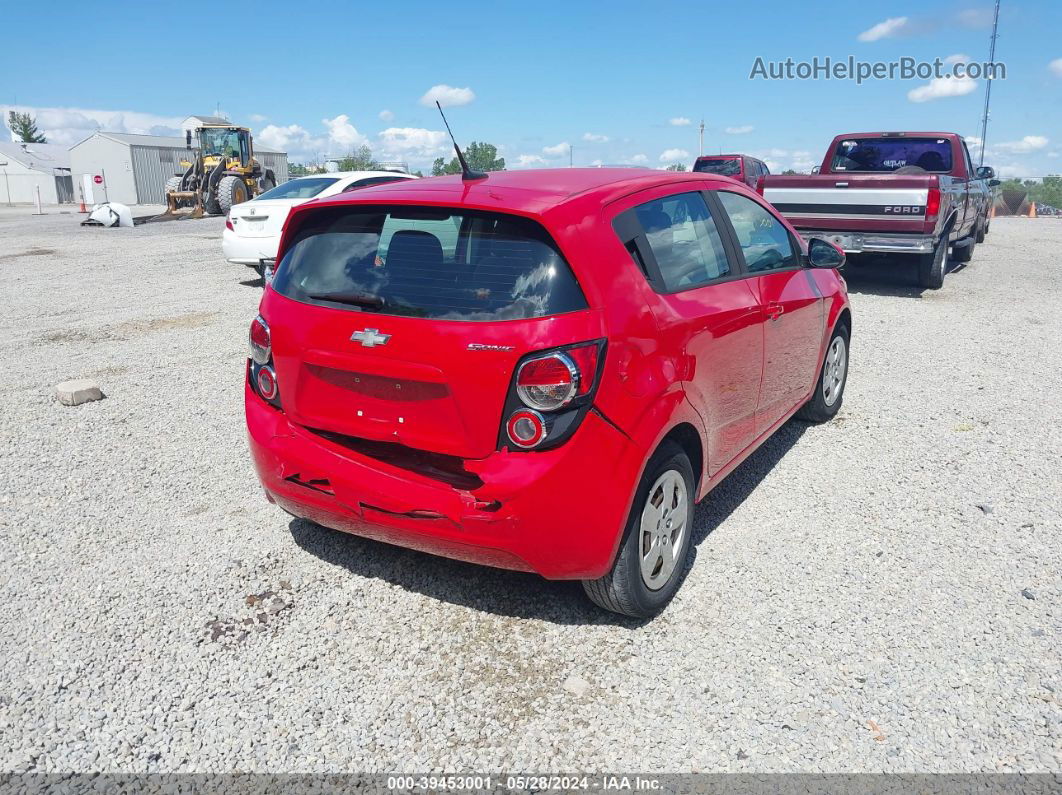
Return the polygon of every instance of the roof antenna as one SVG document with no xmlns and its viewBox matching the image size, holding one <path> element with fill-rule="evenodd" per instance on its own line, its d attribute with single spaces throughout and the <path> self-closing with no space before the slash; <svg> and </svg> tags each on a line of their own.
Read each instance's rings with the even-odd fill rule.
<svg viewBox="0 0 1062 795">
<path fill-rule="evenodd" d="M 487 173 L 470 169 L 468 164 L 454 137 L 438 100 L 436 100 L 436 104 L 444 123 L 453 143 L 454 149 L 462 169 L 462 180 L 475 180 L 487 178 Z"/>
</svg>

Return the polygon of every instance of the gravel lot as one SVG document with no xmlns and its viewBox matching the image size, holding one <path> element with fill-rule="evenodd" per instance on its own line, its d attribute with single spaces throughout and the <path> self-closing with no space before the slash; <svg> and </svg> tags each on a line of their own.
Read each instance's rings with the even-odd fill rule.
<svg viewBox="0 0 1062 795">
<path fill-rule="evenodd" d="M 948 277 L 943 291 L 921 293 L 908 269 L 849 270 L 855 317 L 853 364 L 844 409 L 836 422 L 819 428 L 792 422 L 715 491 L 697 512 L 696 563 L 673 606 L 651 624 L 628 623 L 590 607 L 578 586 L 431 558 L 293 521 L 262 498 L 246 452 L 241 398 L 246 332 L 260 293 L 251 270 L 222 261 L 219 219 L 116 230 L 78 228 L 76 215 L 0 213 L 4 310 L 0 319 L 0 606 L 0 766 L 7 771 L 594 771 L 1062 771 L 1062 311 L 1062 222 L 998 219 L 970 265 Z M 73 376 L 98 378 L 107 399 L 73 409 L 53 401 L 54 384 Z M 244 620 L 261 614 L 264 630 L 245 633 Z"/>
</svg>

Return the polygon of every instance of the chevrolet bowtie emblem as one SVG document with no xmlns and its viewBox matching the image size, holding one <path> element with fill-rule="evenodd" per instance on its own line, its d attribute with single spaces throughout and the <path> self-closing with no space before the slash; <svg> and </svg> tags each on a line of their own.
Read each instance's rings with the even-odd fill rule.
<svg viewBox="0 0 1062 795">
<path fill-rule="evenodd" d="M 378 329 L 369 328 L 364 330 L 355 332 L 350 339 L 359 342 L 365 347 L 372 347 L 386 344 L 392 335 L 388 334 L 381 334 Z"/>
</svg>

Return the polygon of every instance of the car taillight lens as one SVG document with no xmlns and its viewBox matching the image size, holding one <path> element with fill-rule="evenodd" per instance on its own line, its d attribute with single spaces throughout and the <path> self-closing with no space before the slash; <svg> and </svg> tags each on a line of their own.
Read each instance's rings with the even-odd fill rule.
<svg viewBox="0 0 1062 795">
<path fill-rule="evenodd" d="M 234 231 L 233 221 L 232 223 L 231 217 L 227 217 L 225 225 L 228 230 L 233 231 Z"/>
<path fill-rule="evenodd" d="M 926 220 L 936 220 L 940 210 L 941 196 L 940 190 L 936 188 L 930 188 L 928 191 L 926 209 Z"/>
<path fill-rule="evenodd" d="M 259 314 L 250 325 L 249 340 L 250 355 L 255 364 L 266 365 L 271 359 L 271 338 L 269 329 L 263 318 Z"/>
<path fill-rule="evenodd" d="M 516 385 L 518 397 L 529 407 L 542 411 L 553 411 L 564 407 L 574 398 L 579 388 L 580 374 L 573 360 L 563 351 L 528 360 L 522 364 L 518 372 Z"/>
<path fill-rule="evenodd" d="M 507 434 L 511 442 L 522 449 L 530 449 L 541 443 L 546 436 L 547 432 L 545 421 L 538 412 L 526 409 L 514 412 L 509 418 L 506 425 Z"/>
<path fill-rule="evenodd" d="M 756 190 L 759 195 L 763 196 L 764 192 L 765 182 L 764 176 L 759 176 L 756 182 Z"/>
<path fill-rule="evenodd" d="M 606 347 L 605 340 L 599 339 L 536 352 L 523 358 L 515 370 L 504 405 L 498 442 L 500 450 L 544 450 L 563 443 L 575 433 L 590 410 L 604 362 Z"/>
<path fill-rule="evenodd" d="M 256 380 L 259 392 L 265 400 L 273 400 L 277 395 L 277 384 L 275 374 L 271 367 L 266 366 L 261 368 L 258 372 Z"/>
</svg>

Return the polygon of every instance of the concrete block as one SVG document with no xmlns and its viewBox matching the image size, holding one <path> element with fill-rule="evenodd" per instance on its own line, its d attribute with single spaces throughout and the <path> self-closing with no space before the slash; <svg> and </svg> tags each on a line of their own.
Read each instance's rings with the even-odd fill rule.
<svg viewBox="0 0 1062 795">
<path fill-rule="evenodd" d="M 56 387 L 56 397 L 63 405 L 74 406 L 102 399 L 103 395 L 99 385 L 94 381 L 87 379 L 75 379 L 60 383 Z"/>
</svg>

